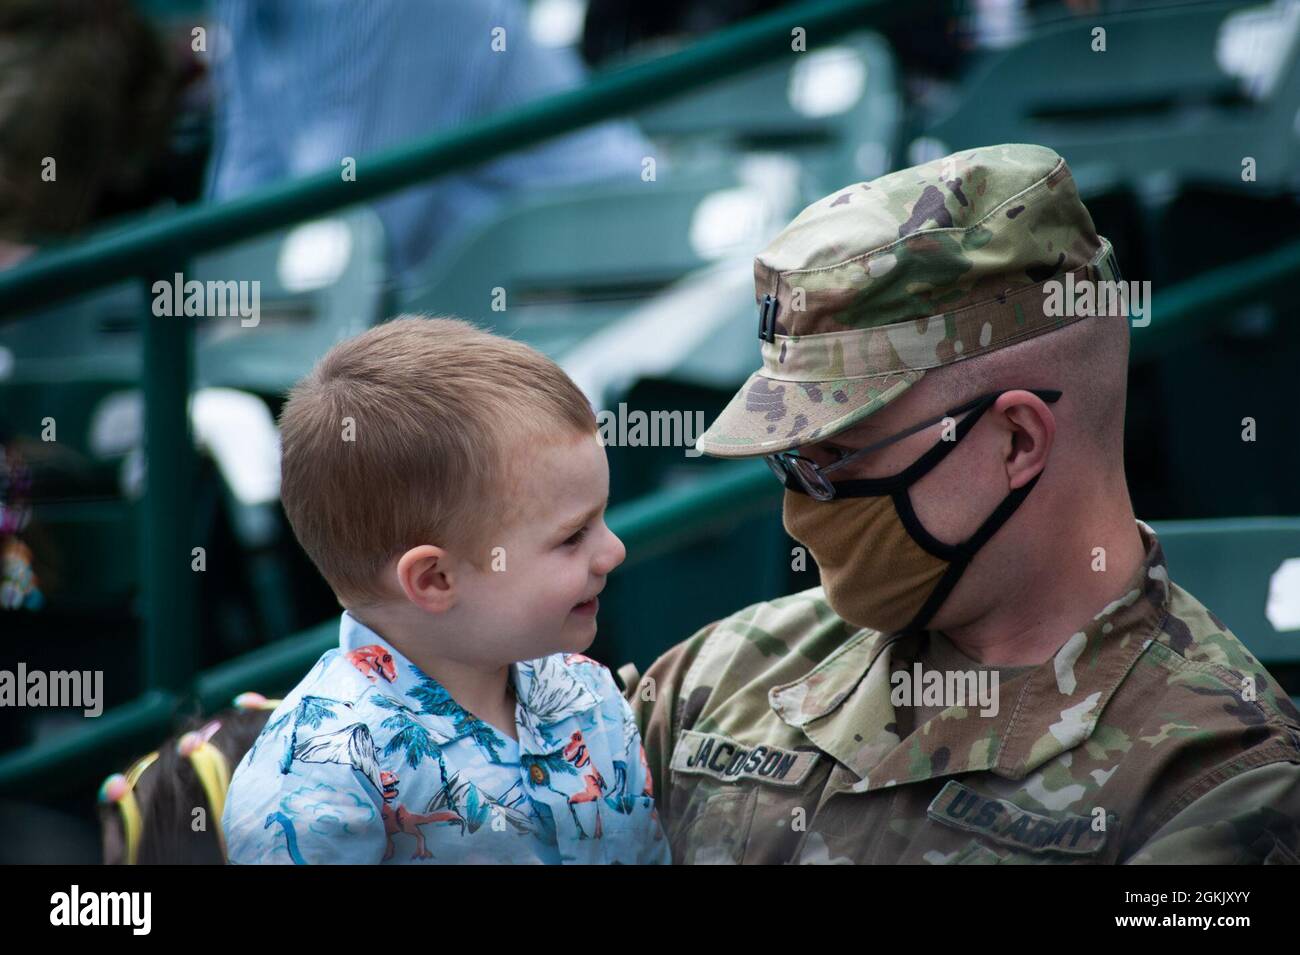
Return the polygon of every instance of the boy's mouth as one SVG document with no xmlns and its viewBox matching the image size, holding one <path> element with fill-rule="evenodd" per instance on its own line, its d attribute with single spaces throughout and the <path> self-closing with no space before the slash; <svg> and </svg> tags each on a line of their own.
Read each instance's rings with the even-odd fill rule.
<svg viewBox="0 0 1300 955">
<path fill-rule="evenodd" d="M 596 614 L 599 605 L 598 596 L 594 596 L 588 600 L 576 604 L 572 609 L 572 613 L 580 615 L 592 615 Z"/>
</svg>

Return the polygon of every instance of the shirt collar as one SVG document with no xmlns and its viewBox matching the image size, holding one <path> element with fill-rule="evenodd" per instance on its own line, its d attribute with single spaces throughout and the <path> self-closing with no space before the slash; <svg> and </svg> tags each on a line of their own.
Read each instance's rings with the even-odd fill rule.
<svg viewBox="0 0 1300 955">
<path fill-rule="evenodd" d="M 603 700 L 575 675 L 573 667 L 599 665 L 580 655 L 553 654 L 549 656 L 515 663 L 511 667 L 517 698 L 516 721 L 521 751 L 549 755 L 568 741 L 552 730 L 555 726 L 598 707 Z"/>
<path fill-rule="evenodd" d="M 470 734 L 479 741 L 485 731 L 498 732 L 459 705 L 448 691 L 373 630 L 345 611 L 340 624 L 340 649 L 367 678 L 421 717 L 436 744 L 443 745 Z M 521 753 L 551 754 L 568 742 L 552 730 L 555 725 L 599 706 L 603 699 L 575 674 L 574 667 L 598 665 L 580 654 L 558 654 L 510 664 L 509 672 L 517 698 L 515 719 Z"/>
<path fill-rule="evenodd" d="M 862 630 L 800 680 L 771 689 L 769 703 L 785 723 L 801 729 L 816 744 L 859 776 L 858 791 L 966 772 L 990 770 L 1009 779 L 1020 779 L 1049 760 L 1089 738 L 1102 711 L 1139 656 L 1158 635 L 1169 608 L 1169 580 L 1163 552 L 1153 529 L 1137 520 L 1146 555 L 1122 596 L 1101 610 L 1081 631 L 1070 636 L 1052 658 L 1010 678 L 1001 684 L 1002 699 L 997 716 L 979 717 L 974 710 L 952 708 L 911 733 L 901 746 L 890 696 L 891 661 L 912 658 L 920 635 Z"/>
</svg>

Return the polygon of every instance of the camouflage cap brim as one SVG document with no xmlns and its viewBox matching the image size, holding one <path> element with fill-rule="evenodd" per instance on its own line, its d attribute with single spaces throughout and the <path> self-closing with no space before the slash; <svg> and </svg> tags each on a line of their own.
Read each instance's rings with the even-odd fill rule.
<svg viewBox="0 0 1300 955">
<path fill-rule="evenodd" d="M 924 376 L 924 370 L 903 370 L 881 375 L 820 381 L 794 381 L 770 378 L 760 370 L 752 375 L 715 421 L 697 441 L 697 449 L 712 456 L 741 458 L 776 453 L 811 443 L 844 430 L 883 408 Z"/>
</svg>

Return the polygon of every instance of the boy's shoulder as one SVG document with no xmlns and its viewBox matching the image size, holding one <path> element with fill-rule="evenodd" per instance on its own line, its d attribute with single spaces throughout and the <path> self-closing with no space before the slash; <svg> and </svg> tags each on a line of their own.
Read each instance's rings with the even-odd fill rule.
<svg viewBox="0 0 1300 955">
<path fill-rule="evenodd" d="M 399 701 L 385 698 L 384 688 L 372 683 L 341 648 L 333 648 L 325 652 L 272 713 L 262 731 L 233 773 L 222 818 L 230 861 L 240 863 L 278 861 L 377 862 L 384 851 L 386 791 L 402 755 L 385 744 L 391 735 L 382 725 Z"/>
<path fill-rule="evenodd" d="M 323 653 L 310 670 L 284 697 L 268 718 L 261 732 L 241 761 L 237 776 L 259 764 L 276 764 L 283 775 L 299 755 L 296 751 L 301 748 L 306 738 L 334 731 L 349 734 L 376 737 L 382 721 L 404 705 L 396 695 L 387 693 L 382 685 L 372 680 L 349 658 L 350 653 L 335 647 Z M 272 750 L 285 750 L 287 758 L 271 755 Z M 277 745 L 287 738 L 289 746 Z"/>
<path fill-rule="evenodd" d="M 339 715 L 347 714 L 358 720 L 382 719 L 385 712 L 403 704 L 403 693 L 398 689 L 392 655 L 381 645 L 348 650 L 335 647 L 323 653 L 310 670 L 284 698 L 268 720 L 268 727 L 276 724 L 279 718 L 296 708 L 314 707 L 339 710 Z"/>
</svg>

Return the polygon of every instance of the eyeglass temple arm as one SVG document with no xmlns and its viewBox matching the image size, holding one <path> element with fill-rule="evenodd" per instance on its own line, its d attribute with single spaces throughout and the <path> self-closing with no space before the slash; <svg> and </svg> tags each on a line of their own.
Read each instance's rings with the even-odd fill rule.
<svg viewBox="0 0 1300 955">
<path fill-rule="evenodd" d="M 1006 391 L 981 396 L 931 419 L 922 422 L 887 438 L 856 450 L 838 460 L 817 469 L 820 473 L 825 474 L 871 451 L 887 446 L 928 428 L 944 420 L 969 411 L 990 400 L 995 400 Z M 1047 403 L 1055 403 L 1062 395 L 1062 391 L 1050 389 L 1026 389 Z"/>
</svg>

